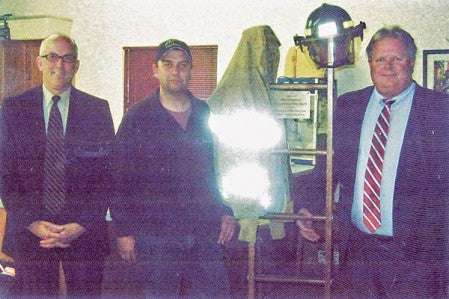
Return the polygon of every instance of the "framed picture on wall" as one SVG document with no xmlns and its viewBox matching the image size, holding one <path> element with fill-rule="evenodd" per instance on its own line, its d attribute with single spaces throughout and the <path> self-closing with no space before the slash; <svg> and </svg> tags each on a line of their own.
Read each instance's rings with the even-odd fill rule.
<svg viewBox="0 0 449 299">
<path fill-rule="evenodd" d="M 449 49 L 440 49 L 436 50 L 423 50 L 423 86 L 441 92 L 449 93 Z"/>
</svg>

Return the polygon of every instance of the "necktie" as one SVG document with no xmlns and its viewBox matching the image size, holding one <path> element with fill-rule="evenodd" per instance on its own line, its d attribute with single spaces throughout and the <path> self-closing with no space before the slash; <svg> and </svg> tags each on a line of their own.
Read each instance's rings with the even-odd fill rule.
<svg viewBox="0 0 449 299">
<path fill-rule="evenodd" d="M 391 105 L 395 102 L 393 101 L 384 99 L 385 104 L 380 114 L 375 127 L 370 150 L 364 184 L 363 207 L 363 222 L 370 232 L 373 233 L 381 227 L 380 198 L 380 187 L 382 178 L 383 162 L 386 144 L 388 139 L 388 135 L 390 119 Z"/>
<path fill-rule="evenodd" d="M 43 196 L 46 209 L 53 214 L 59 214 L 63 207 L 65 202 L 65 166 L 66 158 L 64 146 L 64 134 L 62 118 L 59 110 L 57 104 L 60 99 L 60 96 L 53 96 L 53 102 L 50 113 L 47 132 L 44 171 L 44 192 Z"/>
</svg>

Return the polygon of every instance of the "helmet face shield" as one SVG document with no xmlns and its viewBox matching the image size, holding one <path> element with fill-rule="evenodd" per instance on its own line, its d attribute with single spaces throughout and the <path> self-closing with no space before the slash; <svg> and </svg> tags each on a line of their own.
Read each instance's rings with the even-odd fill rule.
<svg viewBox="0 0 449 299">
<path fill-rule="evenodd" d="M 330 39 L 317 39 L 317 40 L 308 42 L 309 46 L 309 51 L 312 59 L 315 63 L 321 67 L 336 67 L 344 65 L 353 63 L 354 59 L 354 55 L 353 44 L 351 40 L 342 36 Z"/>
<path fill-rule="evenodd" d="M 295 44 L 301 47 L 304 45 L 308 47 L 312 60 L 320 67 L 328 67 L 333 68 L 349 64 L 353 64 L 355 60 L 355 44 L 354 39 L 358 37 L 363 38 L 363 30 L 367 26 L 362 22 L 354 28 L 353 22 L 347 12 L 338 6 L 324 4 L 312 12 L 307 20 L 305 32 L 305 37 L 294 36 Z"/>
</svg>

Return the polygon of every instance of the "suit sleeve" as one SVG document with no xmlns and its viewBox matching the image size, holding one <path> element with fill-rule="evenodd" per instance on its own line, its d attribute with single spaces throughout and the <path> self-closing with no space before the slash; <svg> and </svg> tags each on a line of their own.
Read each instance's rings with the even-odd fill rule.
<svg viewBox="0 0 449 299">
<path fill-rule="evenodd" d="M 89 132 L 84 132 L 93 138 L 94 142 L 88 142 L 82 143 L 76 147 L 73 154 L 76 158 L 75 167 L 77 176 L 72 179 L 76 184 L 76 188 L 78 188 L 78 194 L 84 196 L 79 198 L 82 204 L 76 200 L 72 203 L 74 212 L 73 215 L 77 215 L 73 221 L 79 223 L 88 230 L 94 229 L 98 222 L 104 222 L 108 206 L 113 193 L 112 176 L 112 147 L 115 136 L 113 122 L 108 103 L 105 101 L 101 101 L 97 108 L 91 112 L 89 123 Z M 77 194 L 72 195 L 76 198 Z"/>
<path fill-rule="evenodd" d="M 41 178 L 31 175 L 35 167 L 28 167 L 26 171 L 19 164 L 19 155 L 22 154 L 18 147 L 19 142 L 28 142 L 24 140 L 18 140 L 15 136 L 15 131 L 19 130 L 16 126 L 15 121 L 21 117 L 13 106 L 13 98 L 4 98 L 0 112 L 0 186 L 1 198 L 3 205 L 8 213 L 8 221 L 12 227 L 19 230 L 25 228 L 34 221 L 41 219 L 41 210 L 39 205 L 41 201 L 37 199 L 38 195 L 37 192 L 33 192 L 26 186 L 32 186 Z M 24 175 L 29 177 L 31 181 L 26 183 L 23 181 Z M 35 165 L 32 161 L 29 165 Z"/>
<path fill-rule="evenodd" d="M 140 125 L 132 111 L 124 116 L 117 133 L 113 148 L 113 155 L 114 159 L 113 168 L 113 180 L 115 189 L 110 208 L 111 217 L 113 221 L 115 231 L 118 237 L 132 235 L 135 230 L 134 226 L 138 224 L 138 220 L 136 214 L 139 210 L 138 196 L 139 188 L 139 173 L 138 168 L 139 142 L 139 133 L 141 130 Z"/>
</svg>

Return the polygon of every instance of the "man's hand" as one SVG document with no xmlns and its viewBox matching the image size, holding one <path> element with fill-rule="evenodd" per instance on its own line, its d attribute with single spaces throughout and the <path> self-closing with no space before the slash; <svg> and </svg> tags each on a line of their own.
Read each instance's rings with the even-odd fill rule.
<svg viewBox="0 0 449 299">
<path fill-rule="evenodd" d="M 54 224 L 50 222 L 44 221 L 35 221 L 28 226 L 28 230 L 41 239 L 43 239 L 58 238 L 63 229 L 63 226 Z"/>
<path fill-rule="evenodd" d="M 42 239 L 40 242 L 40 246 L 44 248 L 54 248 L 58 247 L 61 248 L 65 248 L 69 247 L 71 242 L 76 239 L 82 234 L 86 231 L 84 227 L 77 223 L 69 223 L 67 224 L 61 225 L 62 229 L 59 233 L 57 237 L 49 238 Z"/>
<path fill-rule="evenodd" d="M 121 237 L 117 238 L 117 242 L 119 254 L 123 260 L 130 262 L 136 262 L 137 258 L 137 252 L 135 246 L 135 240 L 133 236 L 124 236 L 126 237 Z"/>
<path fill-rule="evenodd" d="M 44 221 L 35 221 L 29 225 L 28 228 L 31 232 L 41 239 L 40 246 L 46 248 L 52 248 L 56 247 L 65 248 L 69 247 L 70 245 L 59 241 L 61 234 L 63 230 L 63 226 L 54 224 L 50 222 Z"/>
<path fill-rule="evenodd" d="M 314 242 L 319 241 L 320 237 L 313 227 L 313 220 L 297 220 L 296 223 L 300 230 L 301 236 L 310 241 Z M 309 217 L 313 216 L 307 209 L 303 208 L 298 211 L 300 215 Z"/>
<path fill-rule="evenodd" d="M 227 242 L 231 240 L 234 235 L 237 224 L 237 223 L 234 217 L 229 215 L 224 215 L 226 216 L 222 216 L 221 226 L 221 230 L 217 243 L 221 244 L 225 244 Z"/>
<path fill-rule="evenodd" d="M 76 239 L 83 234 L 86 230 L 84 227 L 77 223 L 69 223 L 63 225 L 63 229 L 61 233 L 60 234 L 60 241 L 64 242 L 65 243 L 69 243 L 74 240 Z"/>
</svg>

